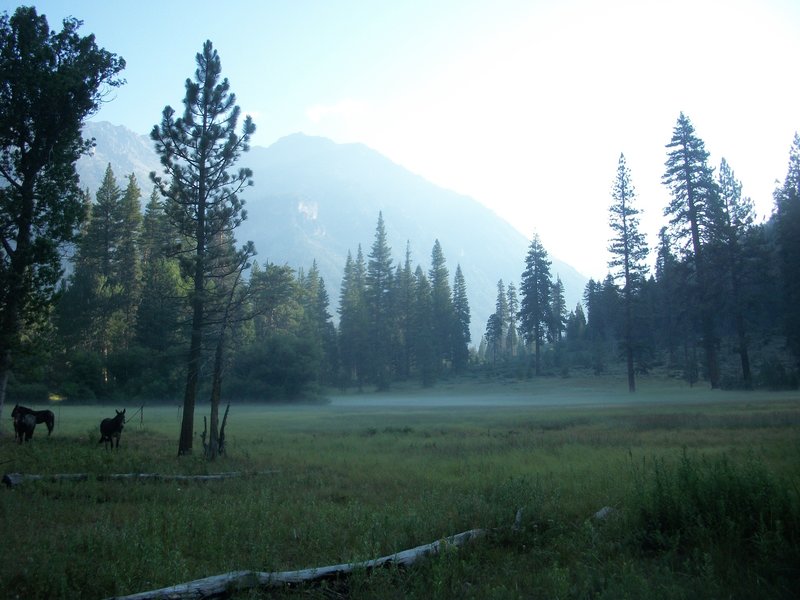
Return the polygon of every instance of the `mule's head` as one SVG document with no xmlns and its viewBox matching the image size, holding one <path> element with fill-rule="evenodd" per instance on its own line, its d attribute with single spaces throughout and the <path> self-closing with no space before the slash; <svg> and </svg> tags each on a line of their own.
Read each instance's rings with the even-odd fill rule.
<svg viewBox="0 0 800 600">
<path fill-rule="evenodd" d="M 119 411 L 115 409 L 116 413 L 117 417 L 116 415 L 117 420 L 123 423 L 125 423 L 125 416 L 126 408 L 121 411 Z"/>
</svg>

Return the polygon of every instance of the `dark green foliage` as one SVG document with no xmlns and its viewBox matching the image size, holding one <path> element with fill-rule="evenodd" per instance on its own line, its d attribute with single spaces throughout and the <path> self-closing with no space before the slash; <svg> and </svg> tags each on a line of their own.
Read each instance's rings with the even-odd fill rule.
<svg viewBox="0 0 800 600">
<path fill-rule="evenodd" d="M 229 379 L 226 385 L 227 395 L 247 401 L 272 402 L 283 402 L 307 398 L 315 392 L 320 371 L 323 354 L 319 345 L 315 344 L 312 338 L 300 336 L 290 332 L 276 331 L 248 348 L 237 352 L 234 358 Z"/>
<path fill-rule="evenodd" d="M 691 305 L 695 310 L 701 327 L 706 373 L 712 389 L 720 386 L 720 372 L 717 351 L 718 343 L 713 302 L 714 289 L 705 248 L 719 238 L 723 211 L 719 195 L 719 190 L 713 178 L 713 171 L 708 164 L 708 154 L 702 140 L 696 136 L 694 128 L 688 118 L 681 112 L 673 132 L 673 137 L 667 146 L 669 150 L 663 182 L 670 188 L 672 199 L 664 211 L 664 216 L 669 216 L 674 238 L 677 242 L 682 243 L 692 259 L 694 296 Z"/>
<path fill-rule="evenodd" d="M 126 67 L 124 60 L 97 46 L 93 35 L 82 37 L 77 33 L 82 22 L 73 18 L 64 19 L 61 32 L 51 31 L 45 17 L 31 7 L 19 7 L 10 18 L 6 12 L 0 18 L 0 194 L 0 229 L 2 236 L 0 255 L 0 414 L 5 398 L 5 390 L 13 353 L 25 328 L 45 316 L 61 273 L 61 251 L 64 244 L 72 240 L 84 216 L 84 207 L 74 163 L 91 148 L 92 142 L 81 138 L 81 129 L 85 119 L 97 111 L 107 89 L 122 84 L 117 74 Z"/>
<path fill-rule="evenodd" d="M 520 328 L 526 343 L 533 346 L 534 355 L 535 375 L 541 375 L 541 356 L 551 314 L 550 305 L 551 295 L 550 262 L 546 251 L 542 245 L 538 235 L 534 233 L 525 261 L 525 269 L 522 274 L 522 278 L 520 287 L 521 299 L 519 316 Z"/>
<path fill-rule="evenodd" d="M 794 578 L 800 559 L 800 505 L 791 485 L 775 477 L 759 462 L 752 460 L 742 464 L 731 461 L 724 456 L 714 459 L 692 457 L 686 451 L 675 466 L 658 459 L 635 470 L 636 482 L 629 524 L 636 532 L 635 538 L 645 553 L 665 552 L 677 563 L 705 556 L 719 577 L 730 581 L 750 579 L 757 572 L 772 585 L 779 584 L 794 571 Z"/>
<path fill-rule="evenodd" d="M 800 135 L 796 134 L 790 152 L 788 169 L 783 185 L 775 191 L 777 254 L 781 272 L 783 287 L 783 307 L 787 342 L 800 363 Z"/>
<path fill-rule="evenodd" d="M 368 334 L 367 372 L 369 380 L 377 385 L 379 389 L 388 389 L 392 375 L 392 336 L 394 331 L 391 295 L 393 284 L 393 262 L 387 240 L 382 213 L 379 214 L 374 240 L 368 259 L 365 281 L 364 296 L 366 307 Z"/>
<path fill-rule="evenodd" d="M 453 361 L 454 341 L 454 335 L 456 327 L 455 315 L 449 280 L 449 272 L 441 245 L 437 238 L 431 252 L 431 264 L 428 274 L 431 290 L 431 303 L 434 351 L 437 358 L 435 368 L 438 377 Z"/>
<path fill-rule="evenodd" d="M 636 388 L 635 379 L 635 327 L 637 300 L 647 269 L 646 261 L 648 254 L 648 248 L 644 236 L 639 230 L 639 211 L 635 206 L 636 193 L 623 153 L 619 159 L 617 174 L 612 189 L 612 204 L 609 209 L 610 215 L 609 224 L 613 234 L 608 249 L 611 256 L 608 267 L 612 270 L 612 276 L 621 283 L 622 306 L 622 323 L 618 330 L 621 338 L 621 348 L 625 356 L 629 391 L 634 392 Z"/>
<path fill-rule="evenodd" d="M 189 247 L 181 249 L 190 257 L 189 272 L 193 287 L 191 295 L 192 320 L 182 427 L 178 453 L 185 454 L 192 450 L 194 408 L 198 385 L 203 346 L 203 335 L 207 325 L 207 296 L 210 289 L 207 283 L 220 270 L 234 273 L 236 265 L 247 263 L 244 255 L 252 255 L 255 251 L 247 247 L 239 253 L 229 251 L 232 233 L 246 217 L 239 193 L 252 183 L 252 172 L 244 167 L 234 174 L 230 171 L 243 153 L 249 149 L 249 140 L 256 128 L 251 118 L 246 115 L 240 134 L 237 130 L 240 111 L 227 79 L 221 79 L 221 61 L 211 42 L 206 40 L 202 52 L 196 55 L 197 68 L 194 79 L 186 79 L 183 117 L 176 118 L 172 106 L 164 107 L 161 124 L 153 127 L 151 136 L 162 162 L 165 178 L 150 174 L 165 200 L 165 213 Z"/>
</svg>

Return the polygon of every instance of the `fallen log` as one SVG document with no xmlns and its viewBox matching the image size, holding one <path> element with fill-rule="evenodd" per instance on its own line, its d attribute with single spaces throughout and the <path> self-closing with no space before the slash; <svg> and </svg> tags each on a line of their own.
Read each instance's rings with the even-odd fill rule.
<svg viewBox="0 0 800 600">
<path fill-rule="evenodd" d="M 169 587 L 123 596 L 116 596 L 114 600 L 194 600 L 223 597 L 228 596 L 233 593 L 258 588 L 264 589 L 334 580 L 358 570 L 369 571 L 390 566 L 410 567 L 420 560 L 439 553 L 449 547 L 459 547 L 488 533 L 486 529 L 472 529 L 434 542 L 372 560 L 291 571 L 274 572 L 236 571 L 208 577 Z"/>
<path fill-rule="evenodd" d="M 17 486 L 26 481 L 36 481 L 40 480 L 49 481 L 84 481 L 88 479 L 88 474 L 83 473 L 79 474 L 64 474 L 42 475 L 33 474 L 11 473 L 6 473 L 1 481 L 9 487 Z"/>
<path fill-rule="evenodd" d="M 248 475 L 261 475 L 279 473 L 275 471 L 262 471 L 250 473 L 244 472 L 227 472 L 205 475 L 176 475 L 152 473 L 131 473 L 90 475 L 86 473 L 41 475 L 36 474 L 6 473 L 1 481 L 9 487 L 15 487 L 27 481 L 86 481 L 91 477 L 100 481 L 111 480 L 140 480 L 189 482 L 194 481 L 201 482 L 223 480 Z"/>
</svg>

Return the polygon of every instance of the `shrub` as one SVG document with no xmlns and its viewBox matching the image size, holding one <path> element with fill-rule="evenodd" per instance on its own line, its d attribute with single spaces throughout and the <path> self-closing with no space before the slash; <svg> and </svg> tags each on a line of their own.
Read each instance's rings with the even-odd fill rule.
<svg viewBox="0 0 800 600">
<path fill-rule="evenodd" d="M 714 561 L 715 572 L 747 578 L 747 573 L 772 574 L 776 579 L 792 572 L 800 562 L 800 510 L 796 488 L 774 476 L 757 461 L 752 460 L 736 465 L 723 456 L 717 459 L 692 458 L 685 451 L 678 463 L 672 466 L 663 460 L 654 460 L 649 468 L 643 467 L 635 472 L 636 487 L 631 514 L 635 543 L 647 553 L 665 552 L 683 561 L 694 563 L 697 557 Z"/>
</svg>

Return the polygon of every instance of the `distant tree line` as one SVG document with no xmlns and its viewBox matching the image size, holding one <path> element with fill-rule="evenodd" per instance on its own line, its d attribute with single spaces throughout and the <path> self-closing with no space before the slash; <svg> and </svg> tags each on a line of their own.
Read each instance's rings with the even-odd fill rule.
<svg viewBox="0 0 800 600">
<path fill-rule="evenodd" d="M 252 261 L 249 276 L 238 284 L 234 303 L 228 302 L 235 271 L 226 267 L 205 282 L 206 337 L 199 369 L 211 373 L 217 340 L 224 335 L 227 358 L 224 365 L 226 395 L 247 400 L 284 401 L 315 395 L 321 387 L 375 386 L 385 390 L 394 381 L 415 380 L 429 386 L 444 374 L 462 371 L 468 366 L 470 313 L 465 282 L 459 265 L 451 282 L 442 247 L 437 240 L 432 250 L 430 270 L 412 265 L 410 248 L 403 263 L 395 262 L 388 247 L 383 217 L 379 213 L 375 239 L 366 259 L 359 245 L 355 258 L 348 252 L 340 294 L 338 330 L 333 324 L 328 291 L 315 263 L 307 270 Z M 119 186 L 110 164 L 93 202 L 88 191 L 84 196 L 87 217 L 70 260 L 71 272 L 64 281 L 50 319 L 49 338 L 36 352 L 36 370 L 20 369 L 14 384 L 15 395 L 42 400 L 49 389 L 69 398 L 98 401 L 117 397 L 151 399 L 177 398 L 182 388 L 192 327 L 193 256 L 185 237 L 167 216 L 162 196 L 154 188 L 142 216 L 141 191 L 134 175 L 127 176 L 125 188 Z M 219 240 L 217 256 L 235 255 L 232 238 Z M 202 389 L 211 394 L 208 381 Z"/>
<path fill-rule="evenodd" d="M 566 375 L 574 368 L 589 369 L 598 374 L 611 371 L 626 373 L 630 391 L 636 390 L 636 375 L 658 369 L 693 384 L 703 379 L 713 388 L 797 388 L 800 362 L 800 138 L 794 135 L 785 182 L 774 191 L 775 213 L 765 223 L 757 223 L 752 201 L 742 193 L 742 186 L 724 157 L 716 172 L 708 163 L 709 155 L 687 116 L 680 114 L 669 143 L 663 181 L 672 197 L 663 214 L 670 222 L 660 231 L 653 272 L 647 267 L 651 251 L 639 229 L 637 195 L 623 154 L 612 186 L 609 219 L 611 228 L 609 274 L 603 281 L 589 280 L 582 302 L 567 314 L 563 300 L 563 285 L 550 276 L 547 254 L 534 234 L 520 283 L 521 300 L 513 283 L 498 282 L 497 309 L 489 318 L 478 354 L 486 365 L 522 376 L 545 373 Z"/>
</svg>

